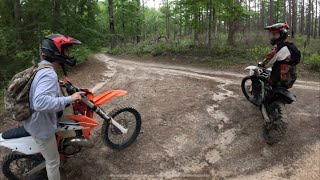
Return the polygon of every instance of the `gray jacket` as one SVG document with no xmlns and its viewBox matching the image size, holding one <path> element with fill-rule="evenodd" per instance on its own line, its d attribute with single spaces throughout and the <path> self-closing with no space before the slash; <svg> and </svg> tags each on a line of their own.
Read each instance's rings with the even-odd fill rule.
<svg viewBox="0 0 320 180">
<path fill-rule="evenodd" d="M 27 131 L 33 136 L 37 138 L 44 139 L 48 139 L 54 135 L 58 125 L 57 119 L 56 112 L 63 110 L 67 104 L 72 103 L 71 96 L 65 97 L 59 97 L 59 92 L 60 90 L 58 80 L 58 76 L 53 68 L 45 68 L 38 71 L 31 85 L 29 95 L 30 107 L 34 111 L 31 117 L 24 122 L 24 126 Z M 38 64 L 51 64 L 50 62 L 43 60 Z"/>
</svg>

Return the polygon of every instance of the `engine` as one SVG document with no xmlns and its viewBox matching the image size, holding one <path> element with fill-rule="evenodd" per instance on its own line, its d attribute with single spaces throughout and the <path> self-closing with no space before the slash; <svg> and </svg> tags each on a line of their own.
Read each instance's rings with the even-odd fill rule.
<svg viewBox="0 0 320 180">
<path fill-rule="evenodd" d="M 92 147 L 93 145 L 93 143 L 89 140 L 83 137 L 73 137 L 75 138 L 70 138 L 64 139 L 62 140 L 59 149 L 59 151 L 64 153 L 65 155 L 69 156 L 74 155 L 80 152 L 83 146 L 84 147 Z"/>
</svg>

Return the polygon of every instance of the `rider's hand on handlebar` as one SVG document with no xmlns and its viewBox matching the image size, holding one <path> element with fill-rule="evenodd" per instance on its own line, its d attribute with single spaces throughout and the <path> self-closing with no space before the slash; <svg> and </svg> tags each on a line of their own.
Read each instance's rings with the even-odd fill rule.
<svg viewBox="0 0 320 180">
<path fill-rule="evenodd" d="M 83 95 L 87 92 L 77 92 L 71 95 L 72 102 L 79 100 L 83 99 L 82 98 L 82 94 Z"/>
</svg>

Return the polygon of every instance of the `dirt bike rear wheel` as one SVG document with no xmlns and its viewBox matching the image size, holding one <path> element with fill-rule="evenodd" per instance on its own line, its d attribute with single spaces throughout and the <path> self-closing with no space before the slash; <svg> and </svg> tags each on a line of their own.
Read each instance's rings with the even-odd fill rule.
<svg viewBox="0 0 320 180">
<path fill-rule="evenodd" d="M 2 167 L 2 171 L 5 177 L 9 179 L 10 180 L 17 180 L 22 179 L 23 174 L 28 172 L 35 167 L 44 161 L 43 157 L 39 154 L 35 155 L 27 155 L 15 152 L 11 152 L 11 153 L 5 156 L 3 160 Z M 43 169 L 39 172 L 31 177 L 28 177 L 28 180 L 43 180 L 47 179 L 47 175 L 45 167 L 44 169 Z"/>
<path fill-rule="evenodd" d="M 247 100 L 253 104 L 255 104 L 249 99 L 251 98 L 255 95 L 253 93 L 253 88 L 252 83 L 253 85 L 251 78 L 251 76 L 247 76 L 244 78 L 243 79 L 241 83 L 241 88 L 243 93 Z"/>
<path fill-rule="evenodd" d="M 267 144 L 272 145 L 279 142 L 283 137 L 286 133 L 288 124 L 287 123 L 287 115 L 286 113 L 284 104 L 280 102 L 272 102 L 267 108 L 267 112 L 270 120 L 272 124 L 270 124 L 270 127 L 264 126 L 263 136 Z"/>
<path fill-rule="evenodd" d="M 125 128 L 129 130 L 127 134 L 122 134 L 122 132 L 112 124 L 105 121 L 104 122 L 102 126 L 102 137 L 105 144 L 114 149 L 116 149 L 120 150 L 125 148 L 129 146 L 135 141 L 138 136 L 140 132 L 141 126 L 141 117 L 138 111 L 131 107 L 126 107 L 122 108 L 116 109 L 109 113 L 109 117 L 111 117 Z M 122 141 L 116 141 L 116 139 L 122 138 Z M 127 136 L 126 138 L 123 136 Z"/>
</svg>

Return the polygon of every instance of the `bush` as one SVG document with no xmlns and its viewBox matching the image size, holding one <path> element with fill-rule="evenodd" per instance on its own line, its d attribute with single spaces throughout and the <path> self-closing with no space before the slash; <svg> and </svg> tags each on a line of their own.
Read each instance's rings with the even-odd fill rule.
<svg viewBox="0 0 320 180">
<path fill-rule="evenodd" d="M 77 64 L 81 64 L 82 63 L 86 60 L 88 56 L 91 52 L 91 50 L 86 46 L 82 45 L 78 47 L 75 46 L 74 49 L 71 49 L 72 53 L 71 51 L 71 55 L 75 57 L 77 60 Z"/>
<path fill-rule="evenodd" d="M 308 64 L 311 70 L 318 71 L 320 71 L 320 55 L 316 53 L 314 54 L 313 54 L 306 60 L 306 64 Z"/>
</svg>

